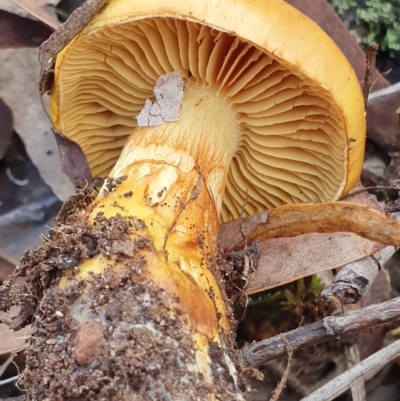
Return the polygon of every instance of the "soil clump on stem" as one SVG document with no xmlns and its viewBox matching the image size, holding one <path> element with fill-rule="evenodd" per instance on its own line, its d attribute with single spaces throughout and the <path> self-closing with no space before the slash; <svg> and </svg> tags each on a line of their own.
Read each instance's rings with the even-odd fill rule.
<svg viewBox="0 0 400 401">
<path fill-rule="evenodd" d="M 191 335 L 185 328 L 186 316 L 178 298 L 171 300 L 171 296 L 145 277 L 147 260 L 144 254 L 153 252 L 151 241 L 145 236 L 146 228 L 143 222 L 134 217 L 128 219 L 118 215 L 107 219 L 100 211 L 90 224 L 87 218 L 98 192 L 96 187 L 80 185 L 76 194 L 64 204 L 48 235 L 43 237 L 43 245 L 35 250 L 26 252 L 15 272 L 0 290 L 0 310 L 7 310 L 14 305 L 20 306 L 20 314 L 9 323 L 12 328 L 18 329 L 32 323 L 32 331 L 26 353 L 27 367 L 20 380 L 29 391 L 29 399 L 38 401 L 67 400 L 121 400 L 169 400 L 169 394 L 176 394 L 188 401 L 208 398 L 209 391 L 227 401 L 235 399 L 235 389 L 238 385 L 245 391 L 244 376 L 241 383 L 233 383 L 218 343 L 212 347 L 208 356 L 213 379 L 218 388 L 209 389 L 205 379 L 186 367 L 196 364 L 196 348 Z M 104 257 L 108 264 L 103 274 L 90 273 L 83 279 L 78 273 L 82 262 L 98 256 Z M 231 338 L 225 338 L 224 343 L 232 347 L 229 357 L 240 368 L 235 356 Z M 108 182 L 107 190 L 112 191 L 125 177 Z M 70 272 L 65 285 L 59 285 L 65 269 Z M 219 284 L 223 285 L 223 274 L 217 272 Z M 115 268 L 117 262 L 123 269 Z M 186 370 L 178 375 L 179 369 Z"/>
</svg>

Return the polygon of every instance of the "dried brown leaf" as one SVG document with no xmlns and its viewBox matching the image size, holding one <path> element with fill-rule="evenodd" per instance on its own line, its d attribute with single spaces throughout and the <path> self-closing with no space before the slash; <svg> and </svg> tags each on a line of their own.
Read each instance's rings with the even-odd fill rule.
<svg viewBox="0 0 400 401">
<path fill-rule="evenodd" d="M 49 37 L 52 31 L 41 23 L 0 9 L 0 49 L 10 48 L 31 47 L 37 47 L 45 40 Z"/>
<path fill-rule="evenodd" d="M 242 233 L 247 237 L 247 244 L 258 243 L 260 257 L 257 270 L 249 275 L 246 290 L 250 294 L 271 288 L 323 271 L 338 268 L 374 254 L 384 248 L 384 244 L 397 244 L 400 238 L 400 223 L 392 220 L 383 213 L 383 206 L 371 195 L 356 188 L 355 194 L 348 197 L 353 202 L 333 202 L 322 204 L 289 205 L 220 226 L 218 236 L 218 247 L 226 253 L 244 248 Z"/>
<path fill-rule="evenodd" d="M 74 186 L 62 171 L 58 148 L 51 129 L 51 123 L 43 108 L 43 105 L 39 96 L 37 86 L 37 81 L 40 71 L 40 66 L 36 49 L 20 48 L 22 49 L 5 49 L 0 52 L 0 63 L 1 67 L 0 80 L 0 97 L 5 101 L 12 111 L 14 120 L 14 129 L 22 139 L 29 157 L 38 169 L 42 178 L 53 190 L 60 199 L 67 199 L 74 191 Z"/>
<path fill-rule="evenodd" d="M 65 172 L 72 182 L 74 182 L 79 179 L 82 180 L 86 180 L 89 184 L 93 181 L 88 163 L 85 155 L 79 145 L 54 131 L 54 134 L 58 145 L 63 171 Z"/>
<path fill-rule="evenodd" d="M 261 255 L 256 271 L 249 275 L 246 290 L 247 294 L 252 294 L 282 285 L 292 281 L 324 271 L 338 268 L 371 255 L 383 248 L 383 246 L 355 235 L 347 233 L 338 233 L 334 234 L 307 234 L 290 238 L 281 238 L 271 239 L 258 244 Z"/>
<path fill-rule="evenodd" d="M 0 345 L 0 355 L 9 354 L 7 353 L 17 352 L 22 349 L 24 349 L 27 345 L 26 341 L 30 331 L 30 325 L 18 331 L 14 331 L 7 326 L 6 324 L 0 323 L 0 336 L 1 340 Z M 10 321 L 12 316 L 17 316 L 17 308 L 13 307 L 9 313 L 0 312 L 0 321 L 3 320 Z"/>
<path fill-rule="evenodd" d="M 1 283 L 13 272 L 15 267 L 18 263 L 14 260 L 4 253 L 0 251 L 0 283 Z"/>
<path fill-rule="evenodd" d="M 47 0 L 10 0 L 15 4 L 28 13 L 54 30 L 58 28 L 61 24 L 57 17 L 54 6 L 51 1 Z"/>
</svg>

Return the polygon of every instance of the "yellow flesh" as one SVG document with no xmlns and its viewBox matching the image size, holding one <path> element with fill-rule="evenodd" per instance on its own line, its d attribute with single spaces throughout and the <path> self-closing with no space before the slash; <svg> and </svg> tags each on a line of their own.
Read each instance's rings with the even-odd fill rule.
<svg viewBox="0 0 400 401">
<path fill-rule="evenodd" d="M 151 98 L 156 79 L 167 72 L 179 71 L 187 83 L 209 89 L 228 105 L 234 119 L 231 139 L 220 145 L 223 149 L 232 141 L 237 141 L 237 151 L 233 157 L 227 180 L 221 213 L 224 221 L 239 217 L 241 208 L 248 198 L 243 215 L 251 214 L 286 203 L 298 203 L 317 199 L 323 201 L 334 199 L 340 196 L 346 177 L 346 136 L 339 111 L 325 91 L 313 82 L 294 75 L 270 56 L 244 41 L 202 25 L 170 18 L 154 18 L 107 27 L 81 38 L 67 52 L 58 68 L 58 93 L 52 100 L 62 112 L 55 123 L 60 131 L 81 146 L 87 156 L 93 176 L 107 176 L 118 158 L 125 139 L 136 126 L 134 117 L 138 115 L 146 99 Z M 218 129 L 213 128 L 214 121 L 210 118 L 201 123 L 208 126 L 204 135 L 210 135 L 213 141 L 220 140 Z"/>
</svg>

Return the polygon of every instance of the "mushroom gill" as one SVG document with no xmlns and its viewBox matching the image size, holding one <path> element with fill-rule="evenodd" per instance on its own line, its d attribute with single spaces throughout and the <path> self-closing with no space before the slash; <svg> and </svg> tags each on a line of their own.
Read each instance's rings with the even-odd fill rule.
<svg viewBox="0 0 400 401">
<path fill-rule="evenodd" d="M 146 99 L 153 98 L 152 91 L 158 78 L 168 72 L 179 71 L 185 82 L 210 89 L 227 103 L 233 112 L 240 133 L 227 180 L 221 213 L 223 221 L 238 218 L 243 204 L 245 216 L 287 203 L 296 203 L 314 200 L 327 201 L 340 197 L 346 180 L 347 137 L 340 112 L 328 92 L 284 62 L 243 40 L 205 25 L 172 18 L 155 17 L 104 27 L 88 35 L 79 36 L 61 59 L 56 93 L 57 107 L 63 111 L 57 114 L 56 127 L 60 132 L 80 145 L 88 160 L 93 177 L 106 177 L 118 159 L 125 140 L 137 126 L 135 118 L 140 112 Z"/>
</svg>

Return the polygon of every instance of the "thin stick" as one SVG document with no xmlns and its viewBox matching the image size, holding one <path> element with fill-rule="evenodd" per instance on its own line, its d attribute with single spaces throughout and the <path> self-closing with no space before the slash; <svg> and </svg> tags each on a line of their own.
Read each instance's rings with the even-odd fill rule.
<svg viewBox="0 0 400 401">
<path fill-rule="evenodd" d="M 303 397 L 309 394 L 310 390 L 294 375 L 289 375 L 286 383 L 286 387 L 290 389 L 300 396 Z M 282 362 L 278 360 L 274 360 L 272 361 L 268 361 L 262 366 L 269 370 L 275 377 L 282 377 L 286 368 Z"/>
<path fill-rule="evenodd" d="M 347 367 L 349 369 L 356 365 L 356 364 L 360 362 L 360 358 L 358 350 L 356 344 L 350 344 L 345 346 L 344 351 L 344 355 Z M 355 380 L 350 387 L 351 395 L 353 401 L 365 401 L 366 395 L 365 384 L 364 380 L 359 378 L 360 379 Z M 346 312 L 343 302 L 337 300 L 336 304 L 337 303 L 342 314 Z M 332 271 L 327 272 L 330 277 L 330 281 L 332 285 L 334 277 Z"/>
<path fill-rule="evenodd" d="M 382 103 L 386 101 L 391 97 L 400 93 L 400 82 L 393 85 L 371 93 L 368 98 L 368 105 L 372 105 L 378 103 Z"/>
<path fill-rule="evenodd" d="M 393 190 L 400 191 L 400 188 L 393 186 L 385 186 L 379 185 L 381 186 L 375 186 L 365 187 L 361 189 L 354 191 L 348 194 L 348 195 L 341 199 L 341 200 L 345 200 L 354 196 L 355 195 L 366 192 L 372 190 Z"/>
<path fill-rule="evenodd" d="M 378 273 L 386 264 L 396 251 L 394 247 L 389 246 L 376 253 L 372 256 L 367 257 L 355 262 L 348 264 L 342 268 L 338 274 L 334 277 L 333 282 L 322 291 L 321 294 L 324 298 L 333 300 L 333 298 L 344 304 L 353 304 L 358 302 L 364 295 L 366 291 L 370 288 Z"/>
<path fill-rule="evenodd" d="M 286 338 L 284 334 L 281 334 L 281 338 L 286 348 L 288 356 L 288 359 L 285 371 L 284 371 L 283 375 L 276 388 L 272 393 L 272 395 L 270 399 L 270 401 L 277 401 L 279 398 L 285 386 L 290 372 L 293 353 L 293 350 L 290 344 Z"/>
<path fill-rule="evenodd" d="M 371 89 L 374 83 L 373 81 L 376 65 L 376 57 L 379 47 L 376 43 L 372 43 L 368 52 L 366 55 L 366 68 L 363 89 L 363 94 L 365 105 L 367 108 L 368 101 L 368 97 Z"/>
<path fill-rule="evenodd" d="M 383 366 L 395 358 L 400 355 L 400 340 L 397 340 L 388 346 L 382 349 L 340 375 L 301 400 L 302 401 L 329 401 L 335 398 L 347 390 L 355 380 L 364 377 L 374 370 Z"/>
<path fill-rule="evenodd" d="M 325 317 L 323 320 L 292 330 L 284 334 L 293 351 L 303 348 L 308 347 L 334 339 L 336 339 L 347 334 L 358 333 L 366 329 L 382 324 L 400 320 L 400 296 L 377 305 L 371 305 L 342 315 Z M 251 368 L 255 368 L 272 359 L 285 354 L 286 348 L 282 339 L 279 335 L 247 346 L 238 351 L 238 355 L 241 359 L 244 366 Z"/>
</svg>

